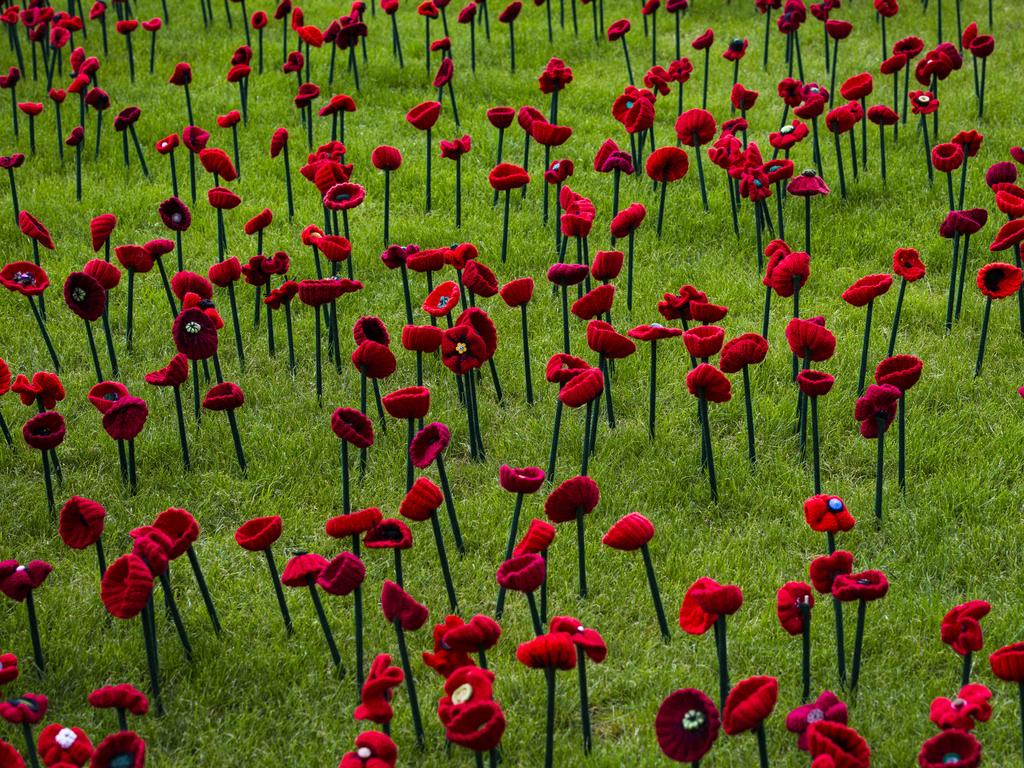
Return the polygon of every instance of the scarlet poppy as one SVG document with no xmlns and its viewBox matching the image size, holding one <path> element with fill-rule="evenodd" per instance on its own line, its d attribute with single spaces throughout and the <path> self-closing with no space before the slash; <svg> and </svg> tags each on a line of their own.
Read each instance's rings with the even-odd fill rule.
<svg viewBox="0 0 1024 768">
<path fill-rule="evenodd" d="M 723 729 L 730 735 L 758 729 L 771 713 L 778 699 L 778 683 L 776 678 L 769 676 L 755 676 L 740 681 L 731 688 L 725 703 L 722 714 Z"/>
<path fill-rule="evenodd" d="M 28 297 L 41 295 L 49 285 L 49 279 L 45 271 L 40 267 L 31 262 L 23 261 L 15 261 L 4 265 L 0 272 L 0 284 L 8 290 Z"/>
<path fill-rule="evenodd" d="M 403 589 L 390 580 L 385 580 L 383 586 L 381 594 L 381 605 L 384 616 L 391 623 L 398 623 L 404 631 L 414 631 L 422 627 L 428 617 L 428 610 L 426 606 L 418 602 Z"/>
<path fill-rule="evenodd" d="M 807 731 L 807 748 L 813 759 L 822 756 L 830 758 L 837 768 L 869 768 L 871 751 L 865 740 L 857 731 L 843 723 L 822 720 L 811 724 Z"/>
<path fill-rule="evenodd" d="M 978 272 L 976 281 L 980 291 L 989 299 L 1002 299 L 1014 294 L 1020 289 L 1022 282 L 1022 270 L 1013 265 L 1000 262 L 992 262 L 982 267 Z"/>
<path fill-rule="evenodd" d="M 980 620 L 988 614 L 991 608 L 990 604 L 983 600 L 971 600 L 949 610 L 943 618 L 941 625 L 941 638 L 943 642 L 951 647 L 957 654 L 964 656 L 981 650 L 983 646 L 983 638 Z"/>
<path fill-rule="evenodd" d="M 686 380 L 687 387 L 692 395 L 704 398 L 710 402 L 720 403 L 729 401 L 732 395 L 731 382 L 720 370 L 707 363 L 702 363 L 687 373 Z"/>
<path fill-rule="evenodd" d="M 832 533 L 849 531 L 855 526 L 855 520 L 842 499 L 836 496 L 825 494 L 818 494 L 805 500 L 803 507 L 806 522 L 811 529 L 817 532 L 825 532 Z"/>
<path fill-rule="evenodd" d="M 383 517 L 379 509 L 375 507 L 367 508 L 339 515 L 328 519 L 325 524 L 325 532 L 332 538 L 342 539 L 363 534 L 370 530 L 381 522 Z"/>
<path fill-rule="evenodd" d="M 115 617 L 125 620 L 131 619 L 140 613 L 146 605 L 152 592 L 153 584 L 153 575 L 143 559 L 135 554 L 126 554 L 117 559 L 108 568 L 103 577 L 101 584 L 101 599 L 108 612 Z"/>
<path fill-rule="evenodd" d="M 511 163 L 503 162 L 494 167 L 487 177 L 491 187 L 497 191 L 508 191 L 522 188 L 530 182 L 530 175 L 521 167 Z"/>
<path fill-rule="evenodd" d="M 794 354 L 801 358 L 807 357 L 810 361 L 819 362 L 825 361 L 831 358 L 835 351 L 836 341 L 835 335 L 824 326 L 824 319 L 818 322 L 814 319 L 793 318 L 787 325 L 785 334 L 789 345 Z"/>
<path fill-rule="evenodd" d="M 977 722 L 986 722 L 990 719 L 992 712 L 990 701 L 992 693 L 987 687 L 981 684 L 969 684 L 962 687 L 954 698 L 938 697 L 932 700 L 928 718 L 941 730 L 957 730 L 968 731 L 973 730 Z"/>
<path fill-rule="evenodd" d="M 125 710 L 137 716 L 145 716 L 149 710 L 149 701 L 145 694 L 130 684 L 123 683 L 98 688 L 89 693 L 88 700 L 90 706 L 99 709 L 113 708 Z"/>
</svg>

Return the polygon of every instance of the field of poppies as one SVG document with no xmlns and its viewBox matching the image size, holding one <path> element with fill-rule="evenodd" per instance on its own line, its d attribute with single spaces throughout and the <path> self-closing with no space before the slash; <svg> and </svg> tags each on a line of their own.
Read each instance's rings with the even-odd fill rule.
<svg viewBox="0 0 1024 768">
<path fill-rule="evenodd" d="M 1 3 L 0 84 L 0 238 L 0 465 L 4 480 L 0 564 L 0 766 L 470 765 L 769 765 L 827 767 L 1020 765 L 1024 711 L 1019 455 L 1024 315 L 1020 247 L 1024 234 L 1017 76 L 1024 45 L 1021 17 L 1009 0 L 633 0 L 362 4 L 245 0 L 62 2 Z"/>
</svg>

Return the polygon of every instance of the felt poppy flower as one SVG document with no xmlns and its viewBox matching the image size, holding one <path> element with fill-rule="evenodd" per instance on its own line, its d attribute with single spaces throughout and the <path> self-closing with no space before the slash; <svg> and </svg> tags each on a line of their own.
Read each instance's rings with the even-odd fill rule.
<svg viewBox="0 0 1024 768">
<path fill-rule="evenodd" d="M 134 731 L 122 731 L 117 733 L 109 735 L 100 742 L 92 756 L 90 765 L 95 768 L 143 768 L 145 762 L 146 744 Z"/>
<path fill-rule="evenodd" d="M 942 642 L 950 646 L 957 654 L 964 656 L 981 650 L 983 646 L 983 637 L 980 620 L 988 614 L 991 608 L 990 604 L 983 600 L 972 600 L 956 606 L 946 613 L 942 620 L 940 633 Z"/>
<path fill-rule="evenodd" d="M 34 725 L 42 720 L 48 710 L 48 699 L 44 694 L 26 693 L 17 697 L 6 700 L 0 700 L 0 718 L 11 724 Z"/>
<path fill-rule="evenodd" d="M 639 513 L 633 512 L 622 517 L 612 525 L 602 538 L 602 543 L 614 549 L 625 551 L 633 551 L 641 548 L 652 540 L 655 532 L 654 526 L 649 519 Z"/>
<path fill-rule="evenodd" d="M 106 304 L 106 293 L 102 285 L 94 278 L 84 272 L 71 272 L 65 282 L 63 290 L 65 303 L 72 312 L 87 322 L 92 322 L 99 319 L 102 315 Z"/>
<path fill-rule="evenodd" d="M 349 594 L 361 585 L 365 577 L 366 569 L 360 558 L 348 551 L 343 551 L 329 561 L 320 572 L 315 583 L 328 594 L 339 596 L 344 596 Z"/>
<path fill-rule="evenodd" d="M 913 248 L 897 248 L 893 255 L 893 272 L 909 282 L 914 282 L 925 276 L 926 269 L 918 250 Z"/>
<path fill-rule="evenodd" d="M 423 469 L 429 466 L 447 447 L 450 441 L 450 432 L 446 426 L 439 422 L 431 422 L 418 431 L 409 445 L 409 451 L 412 463 L 415 467 Z"/>
<path fill-rule="evenodd" d="M 740 681 L 730 690 L 722 712 L 722 722 L 724 731 L 731 736 L 744 732 L 756 730 L 771 713 L 778 699 L 778 683 L 776 678 L 769 676 L 755 676 Z"/>
<path fill-rule="evenodd" d="M 8 290 L 28 297 L 41 295 L 49 285 L 49 279 L 45 271 L 40 267 L 31 262 L 23 261 L 17 261 L 6 264 L 0 271 L 0 284 Z"/>
<path fill-rule="evenodd" d="M 976 737 L 970 732 L 952 729 L 942 731 L 924 742 L 918 755 L 918 764 L 923 768 L 938 768 L 951 765 L 957 768 L 976 768 L 981 762 L 982 748 Z"/>
<path fill-rule="evenodd" d="M 62 415 L 54 411 L 45 411 L 32 417 L 23 425 L 22 434 L 27 446 L 42 451 L 49 451 L 57 447 L 62 443 L 66 433 L 66 425 Z"/>
<path fill-rule="evenodd" d="M 540 467 L 529 467 L 515 468 L 504 464 L 499 467 L 499 482 L 502 488 L 510 493 L 525 494 L 531 494 L 539 490 L 545 479 L 545 473 Z"/>
<path fill-rule="evenodd" d="M 405 631 L 414 631 L 422 627 L 428 617 L 428 610 L 426 606 L 418 602 L 402 588 L 390 580 L 385 580 L 382 588 L 381 599 L 382 610 L 385 617 L 391 624 L 397 622 Z"/>
<path fill-rule="evenodd" d="M 44 728 L 39 735 L 37 744 L 38 754 L 47 766 L 59 764 L 80 766 L 84 764 L 93 754 L 94 748 L 86 733 L 79 727 L 65 727 L 58 723 L 52 723 Z"/>
<path fill-rule="evenodd" d="M 393 518 L 387 518 L 380 521 L 365 533 L 363 541 L 365 546 L 370 549 L 385 549 L 402 550 L 411 548 L 413 543 L 412 534 L 408 526 L 401 521 Z"/>
<path fill-rule="evenodd" d="M 808 730 L 815 723 L 824 721 L 838 723 L 844 726 L 847 722 L 848 716 L 847 706 L 833 692 L 826 690 L 819 695 L 816 700 L 797 707 L 787 714 L 786 723 L 787 730 L 798 735 L 797 747 L 805 752 L 808 748 Z"/>
<path fill-rule="evenodd" d="M 514 548 L 512 554 L 516 556 L 531 553 L 537 554 L 542 553 L 548 549 L 556 536 L 556 530 L 554 526 L 547 522 L 538 518 L 533 518 L 530 523 L 526 532 Z"/>
<path fill-rule="evenodd" d="M 835 352 L 836 340 L 835 335 L 824 327 L 824 321 L 818 322 L 812 319 L 793 318 L 787 325 L 785 333 L 789 345 L 793 353 L 801 358 L 806 357 L 815 362 L 822 362 L 831 358 Z"/>
<path fill-rule="evenodd" d="M 662 701 L 655 719 L 655 729 L 659 746 L 663 753 L 673 761 L 695 763 L 699 762 L 711 748 L 717 738 L 721 721 L 718 711 L 713 702 L 702 692 L 696 689 L 681 689 L 672 693 Z"/>
<path fill-rule="evenodd" d="M 869 385 L 862 397 L 858 398 L 855 407 L 854 416 L 860 423 L 860 430 L 863 437 L 870 439 L 877 439 L 888 429 L 896 415 L 896 406 L 902 394 L 898 388 L 889 384 Z"/>
<path fill-rule="evenodd" d="M 701 577 L 690 586 L 681 605 L 679 617 L 680 627 L 689 634 L 696 635 L 704 634 L 720 616 L 732 615 L 741 607 L 743 599 L 741 589 L 732 585 L 722 585 L 708 577 Z"/>
<path fill-rule="evenodd" d="M 855 520 L 842 499 L 836 496 L 825 494 L 818 494 L 805 500 L 803 507 L 805 519 L 812 531 L 832 533 L 849 531 L 855 526 Z"/>
<path fill-rule="evenodd" d="M 488 174 L 488 180 L 491 187 L 497 191 L 509 191 L 525 187 L 530 181 L 530 176 L 525 169 L 512 163 L 502 162 L 495 166 Z"/>
<path fill-rule="evenodd" d="M 498 568 L 496 574 L 496 581 L 502 587 L 509 590 L 527 593 L 531 593 L 538 589 L 544 581 L 546 573 L 546 565 L 542 556 L 537 553 L 522 553 L 505 560 Z"/>
<path fill-rule="evenodd" d="M 241 547 L 249 551 L 263 551 L 269 549 L 280 536 L 282 531 L 282 519 L 277 515 L 253 518 L 240 525 L 235 533 L 235 541 Z"/>
<path fill-rule="evenodd" d="M 399 505 L 399 513 L 407 519 L 419 522 L 429 520 L 444 501 L 442 490 L 427 477 L 418 477 Z"/>
<path fill-rule="evenodd" d="M 938 697 L 931 702 L 928 718 L 941 730 L 956 730 L 971 731 L 978 722 L 988 722 L 993 711 L 990 702 L 992 691 L 982 684 L 969 684 L 962 687 L 954 698 Z"/>
<path fill-rule="evenodd" d="M 92 500 L 79 496 L 72 496 L 60 509 L 58 530 L 62 541 L 70 548 L 80 550 L 93 545 L 99 540 L 103 532 L 104 522 L 106 511 L 102 505 Z"/>
<path fill-rule="evenodd" d="M 686 380 L 687 388 L 692 395 L 704 398 L 710 402 L 718 403 L 727 402 L 731 399 L 732 394 L 731 383 L 727 377 L 718 369 L 708 363 L 701 363 L 687 373 Z"/>
<path fill-rule="evenodd" d="M 172 336 L 177 350 L 191 360 L 200 360 L 207 359 L 216 354 L 218 343 L 217 330 L 213 320 L 202 310 L 198 308 L 190 308 L 182 311 L 175 320 L 172 329 Z"/>
<path fill-rule="evenodd" d="M 145 694 L 130 684 L 123 683 L 98 688 L 88 694 L 88 702 L 93 708 L 100 709 L 112 708 L 125 710 L 136 716 L 145 716 L 149 711 L 149 700 Z"/>
<path fill-rule="evenodd" d="M 109 566 L 101 580 L 101 599 L 107 611 L 116 618 L 126 620 L 136 617 L 145 607 L 153 590 L 153 574 L 142 558 L 135 554 L 130 553 L 120 557 Z"/>
</svg>

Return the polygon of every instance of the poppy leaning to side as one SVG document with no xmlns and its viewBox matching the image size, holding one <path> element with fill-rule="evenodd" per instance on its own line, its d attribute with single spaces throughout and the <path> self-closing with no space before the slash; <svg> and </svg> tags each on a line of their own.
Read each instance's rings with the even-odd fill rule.
<svg viewBox="0 0 1024 768">
<path fill-rule="evenodd" d="M 664 641 L 668 642 L 671 637 L 648 545 L 653 538 L 655 530 L 651 521 L 639 513 L 633 512 L 622 517 L 612 525 L 602 538 L 602 543 L 610 548 L 622 551 L 641 551 L 648 583 L 652 598 L 659 627 Z"/>
<path fill-rule="evenodd" d="M 711 436 L 708 412 L 708 402 L 718 403 L 727 402 L 731 399 L 732 394 L 730 381 L 720 370 L 707 363 L 700 363 L 686 375 L 686 384 L 690 394 L 698 398 L 702 435 L 703 456 L 705 461 L 712 501 L 717 503 L 718 497 L 717 480 L 715 470 L 711 440 Z"/>
</svg>

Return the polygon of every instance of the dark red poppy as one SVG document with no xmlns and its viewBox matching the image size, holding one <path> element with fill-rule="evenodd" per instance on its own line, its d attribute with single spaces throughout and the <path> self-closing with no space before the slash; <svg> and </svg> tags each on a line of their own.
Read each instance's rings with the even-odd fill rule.
<svg viewBox="0 0 1024 768">
<path fill-rule="evenodd" d="M 610 359 L 619 359 L 627 357 L 635 352 L 636 344 L 626 336 L 615 331 L 613 327 L 604 320 L 590 320 L 587 326 L 586 338 L 588 346 L 594 351 Z"/>
<path fill-rule="evenodd" d="M 325 533 L 332 538 L 341 539 L 364 534 L 379 524 L 384 517 L 377 507 L 369 507 L 329 518 L 325 524 Z"/>
<path fill-rule="evenodd" d="M 509 128 L 516 116 L 516 111 L 513 107 L 499 106 L 487 110 L 486 117 L 492 126 L 499 129 Z"/>
<path fill-rule="evenodd" d="M 992 252 L 997 252 L 1008 249 L 1016 245 L 1020 245 L 1024 238 L 1024 219 L 1017 219 L 1006 222 L 999 230 L 994 241 L 990 245 L 989 250 Z M 0 281 L 2 281 L 4 272 L 0 270 Z"/>
<path fill-rule="evenodd" d="M 617 238 L 623 238 L 627 237 L 638 228 L 643 221 L 647 212 L 645 207 L 640 203 L 632 203 L 617 214 L 610 223 L 610 229 L 613 236 Z"/>
<path fill-rule="evenodd" d="M 554 523 L 563 523 L 575 521 L 579 515 L 586 515 L 592 512 L 600 500 L 600 491 L 596 482 L 588 476 L 578 475 L 566 479 L 549 494 L 545 501 L 544 507 L 546 516 Z"/>
<path fill-rule="evenodd" d="M 902 394 L 900 390 L 894 386 L 887 384 L 868 385 L 864 393 L 856 402 L 854 416 L 860 423 L 860 430 L 863 437 L 871 439 L 878 438 L 888 429 L 895 417 L 897 408 L 897 404 Z"/>
<path fill-rule="evenodd" d="M 447 447 L 451 438 L 450 432 L 446 426 L 439 422 L 432 422 L 427 424 L 416 433 L 409 446 L 409 452 L 413 466 L 422 469 L 428 467 Z"/>
<path fill-rule="evenodd" d="M 497 191 L 506 191 L 523 188 L 530 182 L 530 175 L 521 167 L 511 163 L 503 162 L 494 167 L 489 173 L 488 178 L 491 187 Z"/>
<path fill-rule="evenodd" d="M 433 127 L 439 117 L 441 109 L 441 104 L 436 101 L 426 101 L 417 105 L 408 111 L 406 115 L 406 120 L 412 125 L 419 130 L 427 130 Z"/>
<path fill-rule="evenodd" d="M 141 432 L 148 416 L 148 407 L 144 400 L 127 394 L 119 397 L 103 412 L 102 423 L 104 429 L 113 440 L 132 440 Z"/>
<path fill-rule="evenodd" d="M 203 408 L 213 411 L 225 411 L 240 408 L 244 403 L 244 394 L 241 388 L 235 383 L 226 381 L 215 385 L 208 390 L 202 402 Z"/>
<path fill-rule="evenodd" d="M 686 375 L 686 386 L 692 395 L 702 397 L 711 402 L 719 403 L 729 401 L 732 395 L 731 382 L 720 370 L 707 363 L 700 363 Z"/>
<path fill-rule="evenodd" d="M 363 541 L 366 547 L 372 549 L 410 549 L 413 543 L 411 531 L 405 523 L 397 519 L 389 518 L 380 521 L 365 533 Z"/>
<path fill-rule="evenodd" d="M 84 272 L 71 272 L 65 282 L 63 290 L 65 303 L 71 311 L 79 317 L 89 322 L 97 320 L 102 316 L 106 303 L 106 292 L 103 286 L 94 278 Z"/>
<path fill-rule="evenodd" d="M 381 604 L 384 616 L 391 623 L 397 622 L 405 631 L 414 631 L 422 627 L 428 617 L 428 610 L 426 606 L 418 602 L 402 588 L 390 580 L 385 580 L 382 588 L 381 599 Z"/>
<path fill-rule="evenodd" d="M 424 417 L 430 408 L 430 391 L 427 387 L 419 386 L 412 386 L 399 389 L 385 395 L 382 399 L 382 403 L 388 414 L 397 419 L 419 419 Z"/>
<path fill-rule="evenodd" d="M 577 317 L 585 321 L 598 317 L 610 311 L 615 296 L 615 286 L 610 284 L 602 284 L 596 286 L 582 296 L 571 305 L 571 312 Z"/>
<path fill-rule="evenodd" d="M 689 634 L 697 635 L 704 634 L 715 622 L 720 615 L 732 615 L 741 607 L 743 599 L 742 593 L 738 587 L 731 585 L 722 585 L 708 577 L 701 577 L 692 584 L 687 591 L 680 609 L 679 619 L 680 627 Z"/>
<path fill-rule="evenodd" d="M 79 496 L 72 496 L 63 506 L 60 511 L 58 528 L 61 539 L 69 548 L 81 550 L 93 545 L 99 540 L 102 534 L 106 512 L 103 506 L 92 500 Z"/>
<path fill-rule="evenodd" d="M 630 31 L 631 25 L 628 19 L 623 18 L 615 21 L 610 24 L 606 32 L 607 40 L 614 42 L 620 39 Z"/>
<path fill-rule="evenodd" d="M 983 644 L 983 637 L 980 621 L 991 611 L 991 606 L 986 600 L 972 600 L 956 606 L 948 611 L 943 618 L 940 633 L 942 642 L 952 647 L 955 652 L 962 656 L 982 650 Z"/>
<path fill-rule="evenodd" d="M 88 700 L 90 706 L 99 709 L 117 708 L 125 710 L 137 716 L 145 716 L 149 710 L 149 701 L 145 694 L 130 684 L 123 683 L 101 687 L 89 693 Z"/>
<path fill-rule="evenodd" d="M 965 154 L 962 147 L 958 144 L 951 142 L 938 143 L 932 148 L 931 155 L 932 164 L 936 170 L 945 173 L 949 173 L 961 167 L 964 161 Z"/>
<path fill-rule="evenodd" d="M 316 582 L 319 587 L 329 594 L 339 596 L 344 596 L 349 594 L 362 584 L 365 578 L 366 570 L 360 558 L 348 551 L 343 551 L 327 563 L 318 576 Z"/>
<path fill-rule="evenodd" d="M 888 580 L 883 572 L 876 570 L 869 570 L 858 573 L 836 575 L 832 585 L 832 594 L 839 601 L 871 601 L 883 598 L 887 594 L 889 586 Z"/>
<path fill-rule="evenodd" d="M 661 701 L 655 721 L 655 729 L 659 746 L 664 754 L 676 762 L 698 763 L 708 752 L 717 738 L 721 721 L 716 707 L 708 697 L 697 689 L 679 689 Z"/>
<path fill-rule="evenodd" d="M 888 274 L 876 274 L 863 277 L 854 282 L 842 295 L 843 300 L 855 307 L 865 306 L 871 301 L 886 293 L 892 285 L 892 276 Z"/>
<path fill-rule="evenodd" d="M 939 768 L 952 765 L 958 768 L 976 768 L 981 763 L 982 753 L 981 744 L 973 734 L 967 731 L 953 729 L 942 731 L 923 742 L 918 757 L 918 763 L 921 768 Z"/>
<path fill-rule="evenodd" d="M 740 681 L 733 686 L 729 692 L 722 713 L 723 728 L 727 734 L 733 735 L 757 729 L 771 713 L 778 699 L 778 683 L 776 677 L 766 676 L 755 676 Z"/>
<path fill-rule="evenodd" d="M 820 195 L 827 195 L 831 192 L 829 188 L 817 173 L 813 170 L 806 170 L 794 177 L 786 187 L 787 192 L 799 197 L 810 197 Z"/>
<path fill-rule="evenodd" d="M 710 48 L 714 41 L 714 33 L 712 29 L 708 28 L 691 42 L 691 46 L 696 50 L 704 50 Z"/>
<path fill-rule="evenodd" d="M 457 324 L 442 333 L 441 350 L 442 362 L 453 372 L 457 374 L 463 374 L 478 368 L 490 357 L 485 340 L 473 327 L 467 324 Z"/>
<path fill-rule="evenodd" d="M 38 723 L 44 718 L 48 708 L 48 699 L 44 694 L 26 693 L 11 699 L 0 701 L 0 718 L 13 725 L 21 724 L 28 725 L 33 725 Z"/>
<path fill-rule="evenodd" d="M 878 384 L 890 384 L 905 392 L 915 385 L 921 376 L 923 365 L 921 359 L 913 355 L 895 355 L 882 360 L 875 369 L 875 379 Z"/>
<path fill-rule="evenodd" d="M 563 384 L 558 394 L 558 399 L 566 406 L 572 408 L 578 408 L 600 397 L 604 389 L 604 376 L 599 368 L 587 367 L 583 369 L 575 371 L 571 378 Z"/>
<path fill-rule="evenodd" d="M 101 586 L 101 599 L 108 612 L 115 617 L 125 620 L 133 618 L 141 612 L 148 602 L 153 588 L 153 576 L 148 566 L 137 554 L 127 554 L 120 557 L 109 566 L 102 579 Z"/>
<path fill-rule="evenodd" d="M 924 264 L 917 249 L 911 248 L 898 248 L 894 251 L 893 258 L 893 269 L 894 273 L 909 282 L 914 282 L 925 276 L 926 269 Z"/>
<path fill-rule="evenodd" d="M 66 433 L 66 428 L 63 416 L 55 411 L 45 411 L 32 417 L 23 425 L 22 434 L 25 441 L 28 446 L 37 450 L 51 450 L 57 447 L 62 443 Z"/>
<path fill-rule="evenodd" d="M 811 369 L 805 369 L 797 373 L 797 383 L 801 393 L 808 397 L 820 397 L 828 394 L 831 390 L 834 384 L 835 380 L 833 376 L 824 372 Z"/>
<path fill-rule="evenodd" d="M 493 271 L 478 261 L 474 260 L 469 262 L 463 271 L 463 285 L 470 291 L 477 296 L 484 298 L 492 297 L 498 293 L 498 283 Z"/>
<path fill-rule="evenodd" d="M 556 632 L 550 632 L 518 645 L 516 653 L 517 660 L 528 668 L 537 669 L 562 670 L 570 670 L 576 668 L 577 656 L 574 644 L 570 636 L 564 633 Z"/>
<path fill-rule="evenodd" d="M 405 325 L 402 331 L 402 344 L 405 349 L 425 353 L 433 353 L 439 349 L 443 333 L 441 329 L 434 326 L 426 325 L 427 326 Z"/>
<path fill-rule="evenodd" d="M 712 357 L 722 349 L 725 333 L 723 328 L 712 325 L 700 325 L 683 332 L 683 339 L 684 345 L 691 357 L 702 359 Z"/>
<path fill-rule="evenodd" d="M 850 101 L 864 98 L 871 94 L 873 89 L 873 76 L 868 72 L 865 72 L 852 76 L 842 83 L 840 90 L 840 94 L 846 99 Z"/>
</svg>

